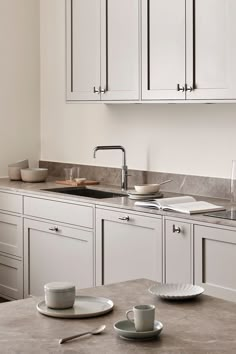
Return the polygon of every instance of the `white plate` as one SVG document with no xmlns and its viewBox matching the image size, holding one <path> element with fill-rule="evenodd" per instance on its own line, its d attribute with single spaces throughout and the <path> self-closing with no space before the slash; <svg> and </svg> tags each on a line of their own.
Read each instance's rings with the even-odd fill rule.
<svg viewBox="0 0 236 354">
<path fill-rule="evenodd" d="M 130 199 L 137 200 L 144 200 L 158 198 L 162 198 L 163 196 L 163 194 L 159 192 L 158 193 L 150 194 L 140 194 L 136 192 L 135 192 L 131 191 L 133 192 L 128 192 L 128 195 Z"/>
<path fill-rule="evenodd" d="M 153 286 L 152 286 L 148 289 L 151 294 L 156 295 L 162 298 L 167 299 L 174 299 L 172 300 L 181 299 L 179 300 L 184 299 L 196 297 L 204 292 L 203 288 L 199 286 L 190 284 L 157 284 Z"/>
<path fill-rule="evenodd" d="M 122 320 L 115 323 L 113 326 L 118 335 L 122 338 L 127 339 L 133 339 L 137 340 L 144 339 L 151 339 L 157 336 L 162 332 L 163 326 L 161 322 L 155 320 L 154 324 L 154 328 L 153 331 L 137 332 L 135 329 L 134 325 L 135 324 L 130 321 L 126 320 Z"/>
<path fill-rule="evenodd" d="M 99 316 L 112 311 L 114 304 L 111 300 L 102 297 L 80 296 L 76 296 L 74 306 L 71 308 L 62 310 L 48 308 L 45 303 L 45 301 L 42 301 L 37 304 L 37 309 L 41 314 L 52 317 L 63 318 L 83 318 Z"/>
</svg>

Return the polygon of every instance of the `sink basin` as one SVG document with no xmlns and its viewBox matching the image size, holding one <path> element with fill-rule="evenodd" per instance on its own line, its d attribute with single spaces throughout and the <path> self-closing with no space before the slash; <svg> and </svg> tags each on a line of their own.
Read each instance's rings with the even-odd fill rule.
<svg viewBox="0 0 236 354">
<path fill-rule="evenodd" d="M 81 196 L 91 198 L 99 199 L 112 198 L 125 196 L 125 194 L 109 192 L 100 190 L 85 188 L 87 187 L 66 187 L 64 188 L 59 188 L 47 189 L 43 189 L 44 191 L 48 191 L 53 192 L 60 193 L 77 196 Z"/>
</svg>

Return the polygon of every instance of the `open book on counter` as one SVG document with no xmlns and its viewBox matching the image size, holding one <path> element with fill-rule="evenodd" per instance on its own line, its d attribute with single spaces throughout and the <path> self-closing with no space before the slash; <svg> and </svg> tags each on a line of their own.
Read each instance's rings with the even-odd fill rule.
<svg viewBox="0 0 236 354">
<path fill-rule="evenodd" d="M 202 201 L 196 201 L 196 199 L 190 196 L 182 196 L 180 197 L 167 198 L 159 199 L 153 199 L 145 201 L 139 201 L 135 202 L 136 206 L 146 207 L 160 209 L 168 211 L 174 211 L 182 213 L 191 214 L 202 213 L 206 212 L 215 211 L 225 210 L 225 207 L 216 205 L 208 202 Z"/>
</svg>

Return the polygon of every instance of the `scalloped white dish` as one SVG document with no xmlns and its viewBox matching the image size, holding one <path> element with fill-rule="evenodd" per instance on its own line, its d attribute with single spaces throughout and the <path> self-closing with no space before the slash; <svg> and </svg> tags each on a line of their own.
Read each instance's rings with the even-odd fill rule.
<svg viewBox="0 0 236 354">
<path fill-rule="evenodd" d="M 204 288 L 201 287 L 196 285 L 188 284 L 184 284 L 178 283 L 180 284 L 176 284 L 172 283 L 174 284 L 157 284 L 152 286 L 147 290 L 152 294 L 158 296 L 164 299 L 176 300 L 180 300 L 192 298 L 200 295 L 204 292 Z"/>
</svg>

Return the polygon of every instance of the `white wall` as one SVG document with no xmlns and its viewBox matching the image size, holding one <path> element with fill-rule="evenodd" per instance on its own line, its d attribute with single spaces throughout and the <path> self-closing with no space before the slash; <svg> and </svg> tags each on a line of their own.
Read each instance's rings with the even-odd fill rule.
<svg viewBox="0 0 236 354">
<path fill-rule="evenodd" d="M 7 165 L 20 159 L 29 158 L 33 164 L 39 159 L 40 145 L 39 120 L 40 112 L 39 57 L 39 0 L 1 0 L 0 5 L 0 111 L 0 176 L 7 176 Z"/>
<path fill-rule="evenodd" d="M 92 156 L 93 147 L 99 144 L 123 144 L 127 150 L 127 160 L 129 168 L 207 176 L 224 177 L 228 178 L 230 174 L 231 160 L 236 158 L 236 105 L 232 104 L 204 105 L 190 105 L 186 104 L 170 105 L 158 104 L 128 105 L 66 104 L 65 99 L 65 0 L 41 0 L 41 159 L 53 161 L 69 162 L 105 166 L 119 167 L 121 163 L 120 152 L 99 152 L 95 161 Z"/>
</svg>

